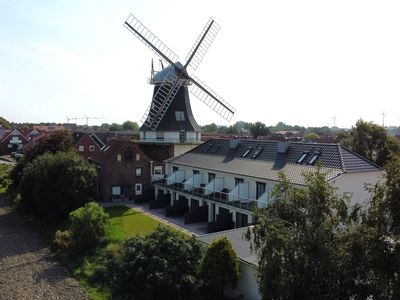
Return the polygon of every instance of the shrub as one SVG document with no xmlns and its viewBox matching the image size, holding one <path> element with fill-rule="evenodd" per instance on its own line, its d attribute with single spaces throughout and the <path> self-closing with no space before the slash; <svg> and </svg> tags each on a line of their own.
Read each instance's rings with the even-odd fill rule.
<svg viewBox="0 0 400 300">
<path fill-rule="evenodd" d="M 76 246 L 78 251 L 84 250 L 86 248 L 91 247 L 97 244 L 99 240 L 105 236 L 106 228 L 108 223 L 109 217 L 108 213 L 105 212 L 100 205 L 94 202 L 90 202 L 84 206 L 70 213 L 69 217 L 71 224 L 69 229 L 71 233 L 71 237 L 73 242 Z"/>
<path fill-rule="evenodd" d="M 144 237 L 138 236 L 128 239 L 123 245 L 119 262 L 119 267 L 115 275 L 116 281 L 114 292 L 114 296 L 121 296 L 125 299 L 126 298 L 139 300 L 144 299 L 193 299 L 196 293 L 196 289 L 198 285 L 198 271 L 202 255 L 202 247 L 199 241 L 194 238 L 187 237 L 181 233 L 164 226 L 159 226 L 154 232 Z"/>
<path fill-rule="evenodd" d="M 109 217 L 107 213 L 97 203 L 91 202 L 84 206 L 70 213 L 69 217 L 70 221 L 69 229 L 65 231 L 57 231 L 53 243 L 53 249 L 60 250 L 63 254 L 70 255 L 77 254 L 87 249 L 94 247 L 105 235 Z"/>
</svg>

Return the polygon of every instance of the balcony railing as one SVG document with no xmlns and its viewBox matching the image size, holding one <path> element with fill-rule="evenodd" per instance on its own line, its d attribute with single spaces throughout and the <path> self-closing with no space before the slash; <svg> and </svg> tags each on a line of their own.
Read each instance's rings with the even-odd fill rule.
<svg viewBox="0 0 400 300">
<path fill-rule="evenodd" d="M 269 189 L 257 199 L 255 199 L 248 197 L 248 184 L 241 182 L 242 188 L 237 186 L 234 190 L 230 191 L 226 188 L 223 187 L 223 178 L 216 178 L 207 185 L 203 184 L 198 185 L 192 184 L 190 179 L 184 182 L 182 180 L 178 181 L 174 181 L 171 179 L 176 178 L 181 179 L 181 177 L 173 175 L 180 171 L 178 171 L 168 177 L 162 176 L 153 176 L 153 184 L 156 185 L 172 189 L 176 191 L 196 196 L 206 200 L 210 200 L 232 206 L 247 210 L 251 210 L 255 207 L 260 207 L 258 208 L 266 207 L 270 198 L 269 196 L 271 191 Z"/>
</svg>

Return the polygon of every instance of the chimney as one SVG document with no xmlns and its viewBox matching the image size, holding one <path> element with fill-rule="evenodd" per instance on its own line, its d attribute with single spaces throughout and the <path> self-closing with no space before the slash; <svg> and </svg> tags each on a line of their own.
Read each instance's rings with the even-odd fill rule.
<svg viewBox="0 0 400 300">
<path fill-rule="evenodd" d="M 286 141 L 284 142 L 277 142 L 277 152 L 283 154 L 287 152 L 289 150 L 290 146 L 290 142 Z"/>
</svg>

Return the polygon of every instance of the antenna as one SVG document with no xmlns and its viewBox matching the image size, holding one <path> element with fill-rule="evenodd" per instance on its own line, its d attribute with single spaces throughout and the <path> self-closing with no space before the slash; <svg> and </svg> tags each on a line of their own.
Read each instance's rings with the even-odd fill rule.
<svg viewBox="0 0 400 300">
<path fill-rule="evenodd" d="M 384 128 L 385 124 L 384 126 L 385 122 L 385 117 L 386 115 L 384 110 L 382 114 L 379 115 L 382 116 L 382 125 Z"/>
<path fill-rule="evenodd" d="M 135 17 L 131 14 L 124 23 L 124 26 L 164 61 L 171 65 L 163 70 L 167 71 L 160 86 L 152 99 L 152 103 L 145 113 L 142 118 L 143 124 L 152 129 L 155 130 L 175 97 L 181 86 L 190 86 L 189 91 L 225 119 L 230 121 L 236 110 L 199 79 L 194 76 L 189 75 L 187 71 L 189 65 L 191 69 L 196 70 L 217 34 L 220 28 L 211 17 L 189 52 L 186 59 L 186 63 L 182 65 L 181 63 L 177 62 L 178 56 L 163 43 Z"/>
</svg>

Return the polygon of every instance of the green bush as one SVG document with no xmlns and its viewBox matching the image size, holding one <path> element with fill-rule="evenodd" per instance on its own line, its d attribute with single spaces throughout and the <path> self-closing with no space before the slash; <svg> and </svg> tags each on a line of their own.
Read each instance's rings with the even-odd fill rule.
<svg viewBox="0 0 400 300">
<path fill-rule="evenodd" d="M 90 198 L 95 196 L 96 173 L 95 168 L 77 154 L 72 152 L 58 152 L 54 154 L 47 153 L 38 157 L 28 164 L 23 168 L 21 182 L 19 187 L 22 201 L 22 205 L 24 209 L 46 223 L 59 223 L 65 220 L 70 212 L 82 206 L 89 201 Z"/>
<path fill-rule="evenodd" d="M 154 232 L 144 237 L 138 236 L 128 239 L 122 247 L 121 256 L 118 263 L 119 266 L 115 274 L 116 281 L 113 296 L 117 296 L 128 299 L 144 300 L 145 299 L 162 299 L 166 300 L 171 299 L 177 300 L 182 299 L 192 299 L 195 297 L 198 284 L 198 272 L 203 252 L 202 246 L 197 239 L 188 237 L 181 233 L 164 226 L 159 226 Z"/>
<path fill-rule="evenodd" d="M 69 217 L 70 223 L 69 229 L 65 231 L 56 231 L 55 238 L 53 244 L 53 248 L 59 250 L 64 254 L 69 255 L 77 254 L 87 249 L 94 247 L 105 235 L 109 219 L 109 215 L 105 212 L 99 204 L 91 202 L 84 206 L 70 213 Z"/>
<path fill-rule="evenodd" d="M 105 236 L 106 230 L 107 225 L 109 220 L 109 215 L 102 208 L 99 204 L 94 202 L 90 202 L 84 206 L 70 213 L 69 217 L 71 224 L 69 229 L 71 233 L 71 237 L 74 244 L 75 244 L 79 251 L 89 247 L 91 247 L 98 243 L 99 240 Z"/>
</svg>

